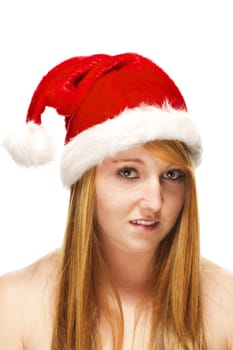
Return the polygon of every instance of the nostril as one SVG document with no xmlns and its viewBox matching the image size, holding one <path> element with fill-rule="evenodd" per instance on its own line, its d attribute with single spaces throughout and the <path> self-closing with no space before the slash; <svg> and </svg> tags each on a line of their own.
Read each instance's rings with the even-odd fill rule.
<svg viewBox="0 0 233 350">
<path fill-rule="evenodd" d="M 141 200 L 141 206 L 142 208 L 152 210 L 153 212 L 157 212 L 161 210 L 162 204 L 163 203 L 162 198 L 161 196 L 153 196 L 152 194 L 152 196 L 145 198 Z"/>
</svg>

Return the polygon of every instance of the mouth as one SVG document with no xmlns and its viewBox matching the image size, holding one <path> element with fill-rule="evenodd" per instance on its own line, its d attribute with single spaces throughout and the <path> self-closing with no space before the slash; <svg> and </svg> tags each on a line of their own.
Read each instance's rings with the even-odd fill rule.
<svg viewBox="0 0 233 350">
<path fill-rule="evenodd" d="M 138 227 L 145 229 L 152 230 L 150 229 L 155 229 L 159 224 L 160 222 L 157 220 L 150 220 L 138 219 L 136 220 L 131 220 L 130 223 L 135 226 Z"/>
</svg>

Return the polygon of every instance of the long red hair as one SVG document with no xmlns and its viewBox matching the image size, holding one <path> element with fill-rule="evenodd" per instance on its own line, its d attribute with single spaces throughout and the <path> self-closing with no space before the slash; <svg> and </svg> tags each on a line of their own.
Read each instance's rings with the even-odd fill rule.
<svg viewBox="0 0 233 350">
<path fill-rule="evenodd" d="M 56 306 L 51 350 L 92 350 L 102 349 L 101 340 L 99 329 L 100 320 L 104 317 L 108 324 L 111 332 L 113 350 L 121 350 L 124 337 L 124 321 L 120 298 L 112 280 L 110 274 L 103 258 L 96 233 L 95 214 L 95 167 L 84 173 L 82 178 L 72 186 L 71 191 L 67 225 L 64 241 L 60 255 L 60 263 L 57 289 L 56 294 Z M 162 140 L 147 143 L 143 146 L 156 157 L 181 167 L 186 172 L 186 192 L 183 210 L 175 226 L 160 244 L 156 254 L 153 277 L 150 282 L 146 296 L 143 301 L 141 312 L 149 311 L 151 318 L 150 338 L 148 339 L 149 349 L 179 350 L 203 350 L 207 349 L 205 340 L 200 275 L 199 229 L 197 199 L 194 171 L 191 158 L 187 147 L 179 141 L 166 141 Z"/>
</svg>

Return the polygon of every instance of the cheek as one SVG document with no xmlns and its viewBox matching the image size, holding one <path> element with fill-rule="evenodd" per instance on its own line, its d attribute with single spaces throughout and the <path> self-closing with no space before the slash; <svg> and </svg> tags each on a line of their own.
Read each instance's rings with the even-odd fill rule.
<svg viewBox="0 0 233 350">
<path fill-rule="evenodd" d="M 185 195 L 184 191 L 181 191 L 181 192 L 174 195 L 169 198 L 167 198 L 167 211 L 170 215 L 169 214 L 171 221 L 175 222 L 180 213 L 182 209 L 183 208 Z"/>
<path fill-rule="evenodd" d="M 173 203 L 173 212 L 175 220 L 176 220 L 180 213 L 183 207 L 184 203 L 184 196 L 181 196 L 177 198 L 176 199 Z"/>
<path fill-rule="evenodd" d="M 112 187 L 108 183 L 104 183 L 100 182 L 102 183 L 97 183 L 96 188 L 96 203 L 95 208 L 97 222 L 100 224 L 107 221 L 112 220 L 119 206 L 118 202 L 118 197 L 116 193 Z"/>
</svg>

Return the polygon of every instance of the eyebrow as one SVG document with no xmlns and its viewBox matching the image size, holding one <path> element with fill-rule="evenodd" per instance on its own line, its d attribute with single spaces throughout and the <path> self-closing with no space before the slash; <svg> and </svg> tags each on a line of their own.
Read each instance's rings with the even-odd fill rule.
<svg viewBox="0 0 233 350">
<path fill-rule="evenodd" d="M 142 164 L 144 164 L 143 160 L 136 158 L 125 158 L 121 159 L 116 159 L 112 161 L 113 163 L 126 162 L 134 162 Z"/>
</svg>

